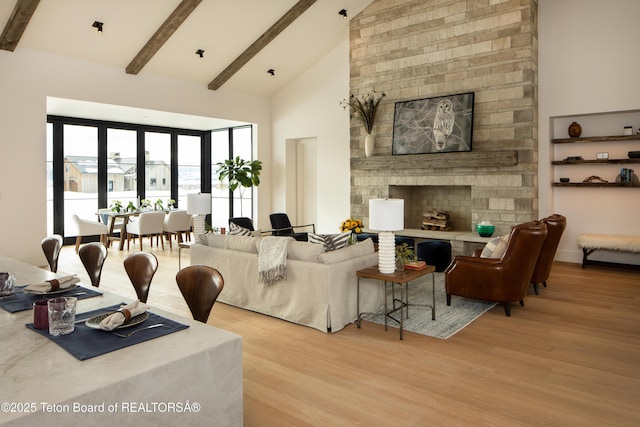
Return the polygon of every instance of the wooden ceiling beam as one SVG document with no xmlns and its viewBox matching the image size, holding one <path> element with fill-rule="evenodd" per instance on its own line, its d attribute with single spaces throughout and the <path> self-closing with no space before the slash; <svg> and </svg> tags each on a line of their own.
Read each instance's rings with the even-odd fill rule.
<svg viewBox="0 0 640 427">
<path fill-rule="evenodd" d="M 141 70 L 180 26 L 192 12 L 203 0 L 183 0 L 163 23 L 131 62 L 126 68 L 126 74 L 138 74 Z"/>
<path fill-rule="evenodd" d="M 10 17 L 0 37 L 0 49 L 13 52 L 17 45 L 33 15 L 40 1 L 41 0 L 18 0 Z"/>
<path fill-rule="evenodd" d="M 212 81 L 209 83 L 208 88 L 212 90 L 217 90 L 237 72 L 250 60 L 256 55 L 311 6 L 317 1 L 315 0 L 299 0 L 296 4 L 243 52 Z"/>
</svg>

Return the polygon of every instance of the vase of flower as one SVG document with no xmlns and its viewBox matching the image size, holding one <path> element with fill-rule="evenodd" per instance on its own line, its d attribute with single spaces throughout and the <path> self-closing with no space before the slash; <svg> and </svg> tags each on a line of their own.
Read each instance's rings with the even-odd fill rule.
<svg viewBox="0 0 640 427">
<path fill-rule="evenodd" d="M 373 154 L 375 145 L 375 133 L 371 132 L 373 133 L 368 133 L 365 138 L 365 156 L 370 158 Z"/>
<path fill-rule="evenodd" d="M 362 220 L 349 218 L 341 222 L 339 229 L 342 232 L 351 232 L 348 241 L 348 245 L 357 244 L 357 233 L 361 232 L 363 228 Z"/>
</svg>

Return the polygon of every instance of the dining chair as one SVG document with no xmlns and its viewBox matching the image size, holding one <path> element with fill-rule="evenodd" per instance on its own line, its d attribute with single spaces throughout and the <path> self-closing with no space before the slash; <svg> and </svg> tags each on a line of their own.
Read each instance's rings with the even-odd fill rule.
<svg viewBox="0 0 640 427">
<path fill-rule="evenodd" d="M 113 211 L 109 208 L 99 208 L 98 211 L 98 215 L 99 221 L 103 224 L 107 226 L 108 230 L 108 247 L 110 247 L 113 240 L 120 240 L 123 236 L 123 230 L 125 227 L 125 221 L 124 217 L 120 216 L 114 216 Z"/>
<path fill-rule="evenodd" d="M 191 218 L 192 216 L 183 210 L 172 210 L 164 217 L 164 232 L 167 236 L 169 243 L 170 249 L 172 249 L 172 236 L 175 235 L 178 243 L 182 243 L 183 239 L 182 235 L 185 234 L 186 239 L 189 239 L 191 227 Z"/>
<path fill-rule="evenodd" d="M 75 222 L 77 229 L 77 234 L 75 248 L 77 254 L 83 236 L 91 236 L 100 235 L 100 240 L 105 246 L 108 246 L 108 229 L 106 225 L 99 222 L 86 220 L 79 218 L 77 214 L 73 214 L 73 221 Z"/>
<path fill-rule="evenodd" d="M 161 211 L 158 212 L 145 212 L 140 215 L 137 220 L 127 224 L 127 249 L 129 249 L 131 238 L 136 235 L 140 237 L 140 249 L 142 252 L 143 238 L 145 236 L 149 236 L 151 246 L 153 246 L 153 237 L 156 236 L 156 245 L 158 244 L 158 240 L 160 240 L 164 251 L 164 242 L 162 238 L 164 230 L 164 223 L 165 213 Z"/>
<path fill-rule="evenodd" d="M 102 243 L 93 242 L 82 246 L 79 251 L 79 256 L 88 274 L 92 285 L 99 288 L 102 269 L 108 254 L 107 249 Z"/>
<path fill-rule="evenodd" d="M 285 213 L 274 213 L 270 215 L 270 220 L 274 236 L 290 236 L 299 241 L 308 241 L 308 232 L 295 232 L 296 228 L 312 227 L 313 233 L 315 233 L 315 224 L 296 225 L 292 225 L 287 214 Z"/>
<path fill-rule="evenodd" d="M 154 254 L 147 252 L 136 252 L 126 257 L 123 263 L 126 272 L 135 290 L 139 300 L 146 303 L 150 287 L 151 282 L 158 268 L 158 262 L 157 258 Z"/>
<path fill-rule="evenodd" d="M 203 265 L 193 265 L 184 268 L 177 273 L 176 278 L 176 282 L 195 320 L 206 323 L 212 308 L 217 298 L 224 286 L 224 280 L 221 274 L 215 269 L 209 266 Z"/>
<path fill-rule="evenodd" d="M 55 234 L 42 239 L 41 246 L 46 258 L 51 271 L 56 273 L 58 268 L 58 260 L 60 251 L 63 243 L 63 238 L 59 235 Z"/>
</svg>

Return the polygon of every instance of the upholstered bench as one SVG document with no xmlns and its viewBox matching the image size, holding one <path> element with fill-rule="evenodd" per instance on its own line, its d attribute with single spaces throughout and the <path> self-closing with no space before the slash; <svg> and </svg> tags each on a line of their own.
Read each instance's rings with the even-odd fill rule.
<svg viewBox="0 0 640 427">
<path fill-rule="evenodd" d="M 445 270 L 451 262 L 451 242 L 440 240 L 431 240 L 429 241 L 424 241 L 417 244 L 416 253 L 417 257 L 421 260 L 425 260 L 426 264 L 435 266 L 437 272 L 441 272 Z"/>
<path fill-rule="evenodd" d="M 579 245 L 583 251 L 583 256 L 582 269 L 587 265 L 610 264 L 616 263 L 605 263 L 598 261 L 589 260 L 587 256 L 598 250 L 603 250 L 632 253 L 640 253 L 640 236 L 602 235 L 604 234 L 580 234 L 578 240 Z M 632 267 L 634 265 L 626 265 Z M 640 268 L 640 266 L 635 267 Z"/>
</svg>

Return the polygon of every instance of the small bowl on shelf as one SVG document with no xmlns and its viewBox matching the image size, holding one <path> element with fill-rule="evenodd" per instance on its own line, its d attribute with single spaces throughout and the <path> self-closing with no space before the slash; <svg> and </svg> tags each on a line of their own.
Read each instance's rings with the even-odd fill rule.
<svg viewBox="0 0 640 427">
<path fill-rule="evenodd" d="M 491 237 L 493 234 L 495 230 L 495 226 L 490 223 L 486 221 L 483 221 L 475 226 L 478 233 L 481 237 Z"/>
</svg>

